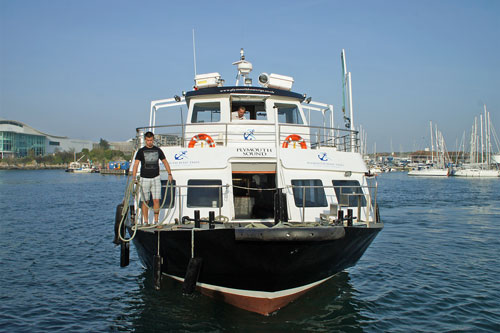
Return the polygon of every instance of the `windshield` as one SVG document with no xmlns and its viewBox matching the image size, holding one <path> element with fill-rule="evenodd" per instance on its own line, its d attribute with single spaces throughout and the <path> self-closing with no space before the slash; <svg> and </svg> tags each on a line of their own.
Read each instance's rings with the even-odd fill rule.
<svg viewBox="0 0 500 333">
<path fill-rule="evenodd" d="M 278 122 L 280 123 L 297 124 L 303 124 L 303 121 L 299 110 L 297 105 L 293 104 L 286 104 L 278 103 L 274 105 L 278 110 Z"/>
<path fill-rule="evenodd" d="M 208 103 L 196 103 L 193 108 L 193 111 L 191 121 L 193 123 L 220 122 L 220 102 L 210 102 Z"/>
</svg>

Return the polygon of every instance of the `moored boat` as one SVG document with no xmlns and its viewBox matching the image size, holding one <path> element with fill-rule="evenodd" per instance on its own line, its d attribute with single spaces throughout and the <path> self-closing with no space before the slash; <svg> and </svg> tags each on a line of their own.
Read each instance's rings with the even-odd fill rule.
<svg viewBox="0 0 500 333">
<path fill-rule="evenodd" d="M 450 169 L 448 168 L 439 168 L 430 166 L 430 167 L 426 166 L 424 167 L 419 167 L 413 170 L 410 170 L 408 173 L 409 176 L 415 176 L 434 177 L 448 177 L 450 174 Z"/>
<path fill-rule="evenodd" d="M 431 121 L 430 123 L 431 153 L 430 160 L 428 160 L 426 164 L 420 164 L 408 172 L 409 176 L 438 177 L 446 177 L 451 176 L 453 172 L 449 166 L 449 159 L 448 155 L 446 151 L 446 147 L 442 133 L 438 131 L 437 126 L 434 129 Z M 437 152 L 434 155 L 434 149 Z"/>
<path fill-rule="evenodd" d="M 115 242 L 121 245 L 121 266 L 128 265 L 129 240 L 133 241 L 143 265 L 153 270 L 156 288 L 160 287 L 162 275 L 181 281 L 185 292 L 191 292 L 195 288 L 208 295 L 243 309 L 267 315 L 281 308 L 312 288 L 326 281 L 342 270 L 355 264 L 383 227 L 378 211 L 376 179 L 366 177 L 368 170 L 359 151 L 358 133 L 353 129 L 352 103 L 349 103 L 350 116 L 345 128 L 334 128 L 333 105 L 313 101 L 302 94 L 292 92 L 293 77 L 264 73 L 259 76 L 260 87 L 252 86 L 249 75 L 253 65 L 244 59 L 242 50 L 240 61 L 233 63 L 238 66 L 238 78 L 235 86 L 224 86 L 220 74 L 214 73 L 196 76 L 194 90 L 173 98 L 151 102 L 150 126 L 136 130 L 142 147 L 143 133 L 151 130 L 170 164 L 174 180 L 170 184 L 166 170 L 159 172 L 163 183 L 159 223 L 152 226 L 142 224 L 138 186 L 129 178 L 124 201 L 117 209 Z M 187 108 L 187 123 L 163 126 L 155 123 L 157 112 L 168 110 L 177 112 L 181 106 Z M 308 121 L 307 112 L 319 112 L 327 126 L 312 126 Z M 344 72 L 346 90 L 350 102 L 350 73 Z M 233 115 L 242 106 L 246 111 L 245 117 L 239 117 Z"/>
<path fill-rule="evenodd" d="M 488 178 L 500 176 L 499 163 L 499 159 L 500 155 L 493 153 L 493 142 L 495 142 L 498 151 L 500 148 L 500 143 L 490 119 L 490 115 L 484 104 L 484 116 L 482 113 L 479 118 L 479 125 L 477 117 L 475 119 L 471 130 L 469 159 L 468 163 L 463 163 L 455 170 L 454 175 L 459 177 Z"/>
<path fill-rule="evenodd" d="M 461 177 L 484 177 L 488 178 L 495 177 L 500 177 L 500 171 L 496 169 L 494 169 L 482 168 L 481 165 L 464 165 L 459 168 L 454 172 L 454 176 Z"/>
<path fill-rule="evenodd" d="M 76 162 L 71 162 L 67 169 L 65 170 L 66 172 L 77 173 L 90 173 L 97 172 L 95 168 L 94 168 L 88 163 L 82 163 L 78 162 L 74 161 Z"/>
</svg>

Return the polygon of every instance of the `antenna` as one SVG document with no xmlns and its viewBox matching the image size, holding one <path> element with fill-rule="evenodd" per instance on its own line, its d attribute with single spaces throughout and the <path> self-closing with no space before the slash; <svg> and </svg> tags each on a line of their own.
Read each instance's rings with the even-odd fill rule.
<svg viewBox="0 0 500 333">
<path fill-rule="evenodd" d="M 244 50 L 242 47 L 240 50 L 240 60 L 231 64 L 236 65 L 237 65 L 237 68 L 238 72 L 236 78 L 236 82 L 235 86 L 238 86 L 240 78 L 242 78 L 242 79 L 244 86 L 251 86 L 252 81 L 248 76 L 252 70 L 253 67 L 251 63 L 245 60 Z"/>
<path fill-rule="evenodd" d="M 193 28 L 192 33 L 193 47 L 193 51 L 194 67 L 194 71 L 195 77 L 197 74 L 196 61 L 196 57 L 195 40 L 195 31 Z"/>
</svg>

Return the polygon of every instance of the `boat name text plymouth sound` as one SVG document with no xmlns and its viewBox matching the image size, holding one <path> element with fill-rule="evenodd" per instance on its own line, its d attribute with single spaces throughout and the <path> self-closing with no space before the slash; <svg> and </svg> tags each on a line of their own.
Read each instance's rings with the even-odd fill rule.
<svg viewBox="0 0 500 333">
<path fill-rule="evenodd" d="M 273 148 L 237 148 L 237 152 L 242 154 L 243 156 L 254 157 L 258 156 L 263 157 L 269 156 L 268 155 L 268 154 L 273 152 Z"/>
</svg>

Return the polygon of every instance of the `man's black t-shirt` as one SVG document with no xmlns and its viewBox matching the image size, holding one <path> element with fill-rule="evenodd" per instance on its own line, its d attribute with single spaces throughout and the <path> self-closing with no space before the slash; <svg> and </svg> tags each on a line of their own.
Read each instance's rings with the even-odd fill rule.
<svg viewBox="0 0 500 333">
<path fill-rule="evenodd" d="M 144 178 L 153 178 L 160 175 L 159 161 L 165 159 L 165 156 L 161 149 L 155 146 L 151 148 L 144 146 L 143 148 L 139 149 L 136 155 L 135 160 L 141 161 L 141 167 L 140 176 Z"/>
</svg>

